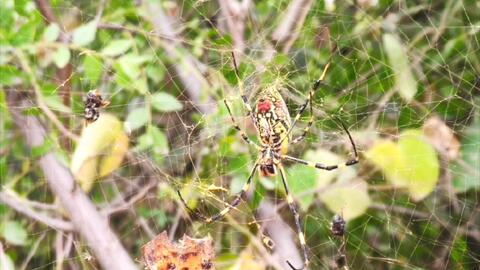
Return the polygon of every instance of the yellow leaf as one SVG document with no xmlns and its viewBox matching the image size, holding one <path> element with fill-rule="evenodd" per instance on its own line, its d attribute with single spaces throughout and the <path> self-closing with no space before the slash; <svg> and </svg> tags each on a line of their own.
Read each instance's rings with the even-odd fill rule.
<svg viewBox="0 0 480 270">
<path fill-rule="evenodd" d="M 382 169 L 388 180 L 398 187 L 404 187 L 408 186 L 406 182 L 402 180 L 401 172 L 406 170 L 406 161 L 405 156 L 400 148 L 397 143 L 390 141 L 379 141 L 368 151 L 367 151 L 365 155 L 371 162 L 377 166 Z"/>
<path fill-rule="evenodd" d="M 371 201 L 368 192 L 366 183 L 362 181 L 357 181 L 346 186 L 334 187 L 329 189 L 323 193 L 322 193 L 320 198 L 325 204 L 329 210 L 335 213 L 341 214 L 346 221 L 350 220 L 355 218 L 365 213 L 370 205 Z"/>
<path fill-rule="evenodd" d="M 128 149 L 129 140 L 127 136 L 123 133 L 121 133 L 112 144 L 110 149 L 111 153 L 101 159 L 100 171 L 99 172 L 99 177 L 103 177 L 109 174 L 119 167 L 124 158 L 125 154 Z"/>
<path fill-rule="evenodd" d="M 385 174 L 387 181 L 398 187 L 407 187 L 409 192 L 413 199 L 417 201 L 421 200 L 430 194 L 437 184 L 439 177 L 439 162 L 433 146 L 428 143 L 423 133 L 419 130 L 407 130 L 401 134 L 398 142 L 384 141 L 377 142 L 366 154 L 367 159 L 380 168 Z"/>
<path fill-rule="evenodd" d="M 128 148 L 128 138 L 124 132 L 122 123 L 115 117 L 105 113 L 100 115 L 99 119 L 85 127 L 83 131 L 80 139 L 73 155 L 71 166 L 71 170 L 81 187 L 86 191 L 90 190 L 95 180 L 100 177 L 104 177 L 119 167 Z"/>
</svg>

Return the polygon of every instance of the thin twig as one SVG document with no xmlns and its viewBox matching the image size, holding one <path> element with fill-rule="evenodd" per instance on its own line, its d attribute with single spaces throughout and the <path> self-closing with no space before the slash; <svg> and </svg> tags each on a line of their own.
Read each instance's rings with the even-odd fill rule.
<svg viewBox="0 0 480 270">
<path fill-rule="evenodd" d="M 244 51 L 245 47 L 244 33 L 245 29 L 245 21 L 247 17 L 248 11 L 251 4 L 251 0 L 242 0 L 241 2 L 237 0 L 218 0 L 220 7 L 221 12 L 226 21 L 227 26 L 230 33 L 232 37 L 236 54 L 235 58 L 240 61 L 241 59 L 241 53 Z"/>
<path fill-rule="evenodd" d="M 272 38 L 275 43 L 276 47 L 282 47 L 282 52 L 287 53 L 295 41 L 299 37 L 300 30 L 311 7 L 313 2 L 312 0 L 293 0 L 289 5 L 279 25 L 272 34 Z"/>
<path fill-rule="evenodd" d="M 34 243 L 31 247 L 30 251 L 27 256 L 27 257 L 22 264 L 23 265 L 19 268 L 22 270 L 28 269 L 27 268 L 28 264 L 36 253 L 41 242 L 42 242 L 46 235 L 46 232 L 43 232 Z M 3 268 L 1 269 L 5 269 L 7 268 Z"/>
<path fill-rule="evenodd" d="M 120 212 L 126 211 L 130 209 L 134 204 L 144 198 L 148 194 L 150 190 L 154 188 L 158 185 L 158 181 L 155 179 L 145 185 L 140 189 L 135 191 L 134 195 L 126 200 L 124 199 L 129 196 L 123 194 L 119 195 L 119 200 L 115 200 L 115 202 L 107 206 L 102 210 L 102 214 L 108 216 L 116 214 Z"/>
<path fill-rule="evenodd" d="M 73 69 L 72 64 L 68 63 L 63 67 L 58 69 L 56 73 L 56 80 L 59 85 L 59 89 L 58 93 L 61 98 L 63 103 L 66 107 L 70 107 L 72 87 L 71 86 L 71 79 L 73 76 Z M 47 24 L 57 23 L 62 30 L 59 35 L 58 40 L 65 44 L 69 43 L 69 38 L 68 34 L 64 30 L 64 28 L 55 16 L 53 12 L 50 4 L 48 0 L 35 0 L 37 7 L 42 15 Z M 71 140 L 67 137 L 62 137 L 61 140 L 63 146 L 67 149 L 71 149 Z M 69 114 L 63 114 L 63 120 L 68 126 L 69 122 Z"/>
<path fill-rule="evenodd" d="M 162 36 L 171 40 L 170 42 L 163 42 L 160 44 L 174 64 L 174 68 L 190 99 L 197 108 L 203 113 L 210 113 L 216 110 L 216 106 L 214 101 L 207 91 L 209 88 L 208 80 L 202 74 L 207 70 L 199 61 L 186 50 L 178 40 L 176 32 L 175 32 L 171 17 L 167 16 L 159 4 L 150 2 L 145 4 L 147 11 L 145 14 L 147 20 L 151 22 L 156 32 Z"/>
<path fill-rule="evenodd" d="M 24 202 L 20 199 L 10 194 L 6 191 L 1 190 L 0 193 L 0 201 L 4 203 L 13 209 L 22 214 L 27 216 L 48 226 L 57 230 L 68 231 L 73 230 L 73 225 L 69 222 L 64 220 L 53 218 L 43 213 L 36 211 L 32 209 Z"/>
</svg>

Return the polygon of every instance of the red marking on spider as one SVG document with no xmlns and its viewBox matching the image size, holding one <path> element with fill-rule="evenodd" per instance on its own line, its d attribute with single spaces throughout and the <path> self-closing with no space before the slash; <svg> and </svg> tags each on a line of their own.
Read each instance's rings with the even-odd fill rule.
<svg viewBox="0 0 480 270">
<path fill-rule="evenodd" d="M 257 107 L 259 113 L 265 113 L 269 111 L 271 107 L 271 103 L 268 101 L 264 101 L 262 102 L 258 102 Z"/>
</svg>

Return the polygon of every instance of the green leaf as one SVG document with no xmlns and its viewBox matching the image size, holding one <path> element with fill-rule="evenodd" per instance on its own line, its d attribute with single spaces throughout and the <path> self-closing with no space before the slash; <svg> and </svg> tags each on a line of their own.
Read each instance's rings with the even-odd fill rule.
<svg viewBox="0 0 480 270">
<path fill-rule="evenodd" d="M 69 61 L 71 56 L 70 51 L 66 46 L 62 46 L 57 49 L 53 56 L 53 60 L 55 64 L 58 68 L 62 68 L 66 66 L 67 65 Z"/>
<path fill-rule="evenodd" d="M 132 53 L 123 56 L 119 58 L 113 66 L 117 73 L 118 72 L 119 72 L 123 75 L 127 76 L 130 81 L 132 81 L 136 79 L 140 76 L 141 72 L 141 65 L 149 60 L 149 56 L 143 56 Z"/>
<path fill-rule="evenodd" d="M 166 155 L 169 151 L 169 147 L 167 138 L 164 132 L 160 131 L 161 130 L 154 126 L 150 126 L 149 131 L 154 142 L 153 147 L 154 145 L 153 152 L 156 154 L 161 154 Z"/>
<path fill-rule="evenodd" d="M 417 83 L 412 73 L 406 50 L 400 40 L 397 36 L 392 34 L 387 33 L 383 35 L 383 45 L 385 50 L 392 70 L 394 74 L 395 81 L 395 85 L 396 89 L 399 93 L 407 102 L 411 101 L 417 92 Z"/>
<path fill-rule="evenodd" d="M 20 80 L 14 80 L 17 78 L 21 76 L 22 74 L 15 66 L 9 65 L 3 65 L 5 66 L 0 66 L 0 85 L 7 86 L 9 86 L 20 83 Z"/>
<path fill-rule="evenodd" d="M 163 79 L 165 75 L 165 67 L 162 65 L 156 64 L 154 65 L 149 65 L 146 70 L 147 75 L 151 80 L 157 84 L 161 82 Z"/>
<path fill-rule="evenodd" d="M 142 75 L 131 83 L 128 88 L 138 91 L 141 95 L 145 95 L 149 92 L 148 89 L 148 83 L 146 77 L 147 76 Z"/>
<path fill-rule="evenodd" d="M 153 152 L 153 154 L 160 155 L 166 155 L 169 151 L 169 147 L 167 138 L 165 134 L 161 130 L 154 126 L 149 126 L 147 132 L 139 137 L 137 145 L 134 150 L 139 151 L 149 150 Z"/>
<path fill-rule="evenodd" d="M 398 142 L 386 141 L 378 141 L 372 148 L 367 151 L 366 156 L 369 160 L 383 171 L 387 180 L 397 187 L 406 187 L 413 199 L 417 201 L 421 200 L 431 193 L 435 187 L 439 179 L 439 162 L 433 146 L 428 143 L 420 130 L 407 130 L 402 133 Z"/>
<path fill-rule="evenodd" d="M 152 95 L 152 107 L 159 111 L 164 112 L 178 111 L 183 109 L 183 105 L 173 96 L 167 93 L 163 92 L 158 92 Z"/>
<path fill-rule="evenodd" d="M 71 170 L 81 187 L 86 191 L 90 190 L 96 178 L 105 176 L 115 170 L 120 166 L 124 156 L 128 149 L 128 138 L 124 132 L 122 123 L 115 117 L 106 113 L 102 113 L 98 120 L 86 126 L 83 131 L 72 158 Z"/>
<path fill-rule="evenodd" d="M 316 179 L 315 168 L 308 167 L 303 165 L 298 165 L 298 164 L 291 167 L 286 171 L 287 175 L 287 179 L 290 190 L 295 196 L 299 201 L 300 206 L 303 210 L 307 210 L 312 203 L 314 198 L 314 193 L 310 193 L 306 195 L 302 194 L 315 188 L 316 183 Z"/>
<path fill-rule="evenodd" d="M 52 110 L 65 113 L 72 113 L 72 109 L 64 105 L 59 96 L 55 95 L 49 95 L 51 96 L 47 96 L 43 97 L 44 100 L 48 107 L 50 107 Z"/>
<path fill-rule="evenodd" d="M 328 209 L 334 213 L 342 215 L 344 219 L 348 221 L 357 217 L 365 213 L 371 203 L 370 198 L 368 194 L 368 188 L 366 183 L 362 181 L 351 182 L 348 186 L 334 187 L 329 189 L 322 193 L 320 197 L 321 201 L 326 205 Z"/>
<path fill-rule="evenodd" d="M 16 20 L 14 20 L 15 13 L 12 8 L 11 6 L 3 5 L 0 7 L 2 8 L 0 11 L 2 16 L 0 20 L 0 33 L 5 34 L 10 32 L 13 27 L 14 23 L 15 25 Z M 0 40 L 0 44 L 2 44 L 5 42 L 2 40 Z"/>
<path fill-rule="evenodd" d="M 38 158 L 42 156 L 51 151 L 54 146 L 54 142 L 48 137 L 46 137 L 46 138 L 41 145 L 38 145 L 31 148 L 31 157 L 34 158 Z"/>
<path fill-rule="evenodd" d="M 83 66 L 85 74 L 88 79 L 92 85 L 96 84 L 100 78 L 103 72 L 103 64 L 101 59 L 92 55 L 86 55 L 84 58 L 83 62 Z"/>
<path fill-rule="evenodd" d="M 3 225 L 1 234 L 4 239 L 11 244 L 16 245 L 26 245 L 27 239 L 27 233 L 25 229 L 21 223 L 17 221 L 6 221 Z"/>
<path fill-rule="evenodd" d="M 125 122 L 125 126 L 128 130 L 132 130 L 132 131 L 144 126 L 148 121 L 148 115 L 149 115 L 146 107 L 140 107 L 134 109 L 130 111 Z"/>
<path fill-rule="evenodd" d="M 25 8 L 29 2 L 28 0 L 15 0 L 14 3 L 15 11 L 19 14 L 23 16 L 28 17 L 29 15 L 29 13 Z M 3 13 L 2 14 L 3 16 Z"/>
<path fill-rule="evenodd" d="M 463 238 L 463 236 L 457 235 L 456 234 L 455 239 L 455 240 L 452 246 L 451 255 L 452 259 L 460 265 L 466 265 L 469 251 L 467 247 L 467 243 L 466 242 Z"/>
<path fill-rule="evenodd" d="M 249 165 L 250 158 L 249 155 L 236 153 L 230 158 L 229 158 L 224 167 L 225 173 L 237 173 L 244 172 L 248 174 L 248 173 L 250 169 L 248 165 Z"/>
<path fill-rule="evenodd" d="M 95 38 L 96 33 L 97 29 L 97 23 L 95 20 L 76 28 L 73 32 L 73 43 L 76 45 L 81 46 L 85 46 L 91 43 Z"/>
<path fill-rule="evenodd" d="M 57 23 L 51 23 L 45 30 L 43 34 L 43 39 L 48 42 L 53 42 L 57 40 L 60 34 L 60 29 Z"/>
<path fill-rule="evenodd" d="M 107 46 L 102 50 L 102 54 L 106 55 L 107 56 L 116 56 L 120 55 L 124 53 L 129 49 L 130 49 L 132 45 L 132 41 L 130 40 L 125 39 L 121 39 L 119 40 L 114 40 L 107 44 Z"/>
<path fill-rule="evenodd" d="M 464 132 L 460 151 L 462 159 L 470 169 L 465 169 L 465 167 L 456 163 L 452 163 L 450 166 L 454 174 L 453 185 L 457 192 L 464 192 L 472 188 L 479 189 L 480 187 L 480 113 L 477 113 L 473 122 Z"/>
<path fill-rule="evenodd" d="M 12 37 L 11 44 L 11 45 L 16 46 L 20 46 L 20 45 L 32 43 L 34 40 L 37 25 L 38 25 L 37 21 L 33 20 L 31 20 L 31 21 L 21 26 L 18 31 L 14 32 Z M 2 15 L 3 17 L 3 13 L 2 11 Z"/>
</svg>

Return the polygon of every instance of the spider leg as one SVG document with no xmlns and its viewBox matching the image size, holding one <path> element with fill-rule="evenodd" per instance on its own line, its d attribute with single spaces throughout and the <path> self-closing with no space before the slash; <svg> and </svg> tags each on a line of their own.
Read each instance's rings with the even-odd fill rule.
<svg viewBox="0 0 480 270">
<path fill-rule="evenodd" d="M 251 117 L 254 124 L 256 125 L 257 121 L 255 114 L 254 114 L 250 104 L 248 102 L 248 98 L 245 96 L 244 91 L 243 83 L 240 78 L 239 71 L 237 65 L 237 63 L 234 52 L 232 50 L 231 54 L 232 56 L 234 69 L 237 80 L 238 86 L 240 90 L 242 100 L 248 112 L 247 115 Z M 244 141 L 252 145 L 258 150 L 262 150 L 262 148 L 255 143 L 250 140 L 244 131 L 241 130 L 233 115 L 226 99 L 224 99 L 224 102 L 230 115 L 230 116 L 235 128 L 238 132 L 239 131 Z"/>
<path fill-rule="evenodd" d="M 184 207 L 192 214 L 196 217 L 201 219 L 205 221 L 206 223 L 210 223 L 219 220 L 234 208 L 239 205 L 243 197 L 248 190 L 250 186 L 255 173 L 258 166 L 258 160 L 254 166 L 254 167 L 249 176 L 246 183 L 243 186 L 241 192 L 237 194 L 234 200 L 230 203 L 223 202 L 227 205 L 223 210 L 216 214 L 210 217 L 207 217 L 202 214 L 195 211 L 189 207 L 184 199 L 181 194 L 179 190 L 177 190 L 177 194 L 178 194 Z"/>
<path fill-rule="evenodd" d="M 324 68 L 324 69 L 320 77 L 313 85 L 309 93 L 307 100 L 303 103 L 291 124 L 290 128 L 283 139 L 275 145 L 279 145 L 287 138 L 288 138 L 296 124 L 309 104 L 310 110 L 310 118 L 308 123 L 304 130 L 302 135 L 292 140 L 292 144 L 298 143 L 303 140 L 311 127 L 314 121 L 313 108 L 312 101 L 314 93 L 320 88 L 322 84 L 327 71 L 331 63 L 329 59 L 329 61 Z"/>
<path fill-rule="evenodd" d="M 247 143 L 255 147 L 258 151 L 262 150 L 262 147 L 261 147 L 254 142 L 250 140 L 246 134 L 239 126 L 233 115 L 226 99 L 224 99 L 224 102 L 232 121 L 235 129 L 239 132 L 243 140 Z M 252 113 L 250 113 L 251 111 L 251 107 L 244 101 L 248 106 L 247 105 L 247 110 L 248 110 L 250 115 L 252 115 L 252 118 L 255 122 L 255 118 L 254 118 Z M 245 96 L 242 96 L 242 100 L 243 98 Z"/>
<path fill-rule="evenodd" d="M 309 92 L 309 96 L 308 101 L 309 104 L 310 118 L 307 125 L 304 129 L 302 135 L 299 136 L 293 139 L 291 142 L 292 145 L 304 140 L 304 139 L 309 131 L 314 121 L 313 106 L 311 101 L 313 98 L 313 92 L 316 91 L 315 86 L 319 87 L 320 84 L 315 84 L 314 86 L 314 90 Z"/>
<path fill-rule="evenodd" d="M 304 265 L 300 268 L 295 268 L 287 259 L 287 264 L 294 270 L 300 269 L 304 269 L 309 263 L 307 252 L 305 237 L 301 227 L 300 217 L 295 206 L 293 199 L 289 191 L 285 172 L 283 167 L 282 164 L 276 165 L 279 169 L 280 174 L 284 187 L 286 194 L 287 202 L 291 212 L 293 213 L 295 221 L 296 229 L 298 234 L 298 238 L 300 243 L 303 255 L 304 261 Z"/>
<path fill-rule="evenodd" d="M 266 248 L 267 247 L 269 250 L 273 250 L 275 246 L 275 242 L 267 235 L 263 232 L 264 228 L 263 229 L 256 217 L 256 212 L 252 211 L 251 210 L 252 219 L 254 219 L 247 224 L 250 225 L 255 225 L 262 240 L 262 242 Z"/>
<path fill-rule="evenodd" d="M 344 167 L 353 165 L 359 162 L 359 158 L 356 146 L 351 135 L 346 126 L 340 119 L 336 119 L 341 123 L 342 127 L 347 134 L 350 142 L 352 146 L 354 154 L 354 157 L 346 162 L 342 164 L 332 165 L 325 165 L 321 163 L 312 162 L 303 160 L 295 157 L 293 157 L 286 155 L 280 155 L 279 157 L 282 159 L 288 160 L 294 162 L 324 170 L 332 170 Z"/>
</svg>

